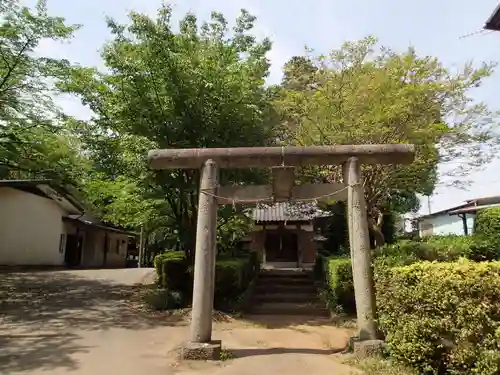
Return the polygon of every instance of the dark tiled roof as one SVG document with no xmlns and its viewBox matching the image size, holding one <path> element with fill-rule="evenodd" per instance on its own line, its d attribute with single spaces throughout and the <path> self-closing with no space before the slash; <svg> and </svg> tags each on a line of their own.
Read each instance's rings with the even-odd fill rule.
<svg viewBox="0 0 500 375">
<path fill-rule="evenodd" d="M 329 213 L 318 209 L 316 205 L 311 203 L 305 203 L 296 204 L 288 202 L 282 202 L 268 205 L 260 205 L 252 210 L 252 217 L 254 221 L 261 222 L 270 222 L 293 221 L 308 221 L 318 217 L 329 216 Z"/>
</svg>

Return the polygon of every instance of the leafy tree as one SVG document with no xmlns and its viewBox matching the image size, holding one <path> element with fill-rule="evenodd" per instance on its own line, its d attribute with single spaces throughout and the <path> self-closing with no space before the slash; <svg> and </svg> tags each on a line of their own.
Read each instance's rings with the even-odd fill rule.
<svg viewBox="0 0 500 375">
<path fill-rule="evenodd" d="M 270 121 L 272 110 L 264 84 L 270 66 L 265 56 L 271 46 L 269 40 L 257 41 L 251 34 L 255 18 L 243 10 L 230 34 L 226 19 L 219 13 L 212 13 L 211 21 L 199 26 L 195 16 L 189 13 L 181 20 L 178 32 L 173 31 L 170 6 L 161 6 L 155 19 L 131 11 L 129 25 L 122 25 L 110 19 L 107 23 L 115 38 L 103 47 L 102 58 L 108 71 L 102 72 L 92 68 L 74 67 L 71 78 L 60 82 L 58 86 L 67 92 L 78 95 L 95 113 L 91 123 L 85 125 L 82 133 L 99 170 L 103 171 L 107 179 L 124 184 L 144 198 L 161 199 L 166 203 L 155 216 L 166 218 L 170 230 L 179 238 L 181 247 L 190 255 L 194 249 L 199 175 L 198 170 L 172 170 L 156 172 L 149 171 L 145 158 L 148 149 L 159 148 L 221 147 L 236 146 L 262 146 L 268 144 L 272 134 Z M 263 175 L 253 171 L 223 171 L 220 184 L 257 181 Z M 115 200 L 105 209 L 113 215 L 123 211 Z M 224 209 L 220 214 L 221 226 L 230 224 Z M 110 185 L 99 183 L 99 189 Z M 138 204 L 137 213 L 144 209 Z M 127 224 L 135 225 L 133 220 Z"/>
<path fill-rule="evenodd" d="M 67 41 L 78 27 L 77 25 L 66 25 L 63 18 L 48 16 L 45 1 L 38 1 L 34 10 L 20 5 L 18 1 L 9 1 L 1 0 L 0 5 L 0 178 L 49 177 L 72 181 L 78 178 L 74 165 L 83 163 L 71 142 L 60 118 L 60 113 L 54 106 L 50 95 L 53 91 L 50 78 L 59 77 L 67 71 L 68 65 L 66 61 L 37 56 L 34 52 L 40 42 L 47 39 Z"/>
<path fill-rule="evenodd" d="M 311 87 L 315 84 L 314 78 L 315 74 L 318 70 L 313 61 L 303 56 L 294 56 L 283 66 L 283 73 L 282 86 L 288 89 L 299 90 L 303 90 Z"/>
<path fill-rule="evenodd" d="M 306 65 L 313 64 L 317 69 L 308 69 L 311 75 L 308 79 L 313 85 L 294 87 L 284 85 L 276 104 L 282 114 L 289 143 L 303 146 L 316 145 L 392 143 L 411 143 L 416 145 L 416 158 L 414 164 L 407 166 L 363 166 L 363 176 L 370 228 L 374 234 L 376 245 L 384 244 L 384 237 L 381 230 L 384 212 L 393 211 L 404 212 L 417 207 L 416 194 L 430 195 L 438 181 L 437 166 L 441 163 L 452 163 L 456 168 L 447 168 L 447 177 L 452 177 L 454 183 L 463 182 L 463 177 L 489 160 L 498 148 L 498 137 L 495 132 L 496 118 L 482 103 L 473 103 L 467 95 L 469 90 L 480 85 L 481 81 L 491 73 L 492 67 L 485 64 L 477 69 L 468 64 L 455 74 L 446 68 L 436 59 L 431 57 L 419 57 L 413 49 L 400 54 L 383 47 L 376 51 L 376 39 L 368 38 L 357 42 L 346 43 L 339 49 L 319 58 L 308 58 Z M 325 182 L 342 180 L 340 167 L 319 167 L 304 171 L 304 178 Z"/>
</svg>

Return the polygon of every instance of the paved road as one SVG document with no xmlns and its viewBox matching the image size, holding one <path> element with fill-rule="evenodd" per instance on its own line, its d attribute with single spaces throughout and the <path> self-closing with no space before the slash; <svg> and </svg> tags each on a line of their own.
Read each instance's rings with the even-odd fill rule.
<svg viewBox="0 0 500 375">
<path fill-rule="evenodd" d="M 179 364 L 171 352 L 188 337 L 187 322 L 140 310 L 136 301 L 137 285 L 153 278 L 153 269 L 124 269 L 120 270 L 96 270 L 14 273 L 1 273 L 0 294 L 0 375 L 89 375 L 117 373 L 121 375 L 136 375 L 142 373 L 150 375 L 198 374 L 215 375 L 231 375 L 237 373 L 244 375 L 285 372 L 289 375 L 302 375 L 306 373 L 347 375 L 353 373 L 351 369 L 335 361 L 332 353 L 338 352 L 345 344 L 348 332 L 331 326 L 325 326 L 323 322 L 287 323 L 280 319 L 279 324 L 269 328 L 258 327 L 239 321 L 214 325 L 214 337 L 223 340 L 223 345 L 231 350 L 238 359 L 217 364 L 211 363 Z"/>
</svg>

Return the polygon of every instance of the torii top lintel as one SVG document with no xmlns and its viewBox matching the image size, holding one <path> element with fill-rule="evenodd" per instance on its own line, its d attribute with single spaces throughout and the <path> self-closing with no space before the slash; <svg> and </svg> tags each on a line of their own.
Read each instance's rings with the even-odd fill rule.
<svg viewBox="0 0 500 375">
<path fill-rule="evenodd" d="M 204 162 L 210 159 L 216 162 L 220 168 L 261 168 L 277 166 L 333 165 L 345 163 L 350 157 L 356 157 L 362 164 L 411 164 L 414 159 L 414 146 L 409 144 L 371 144 L 367 145 L 344 145 L 300 147 L 287 146 L 279 147 L 256 147 L 222 148 L 172 149 L 152 150 L 147 154 L 151 168 L 156 169 L 175 169 L 180 168 L 189 169 L 200 168 Z"/>
</svg>

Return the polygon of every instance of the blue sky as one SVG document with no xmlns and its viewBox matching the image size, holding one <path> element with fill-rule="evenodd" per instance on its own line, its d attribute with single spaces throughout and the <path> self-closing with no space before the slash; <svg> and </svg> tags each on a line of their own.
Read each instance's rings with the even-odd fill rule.
<svg viewBox="0 0 500 375">
<path fill-rule="evenodd" d="M 457 67 L 469 60 L 477 61 L 500 61 L 500 32 L 473 35 L 465 38 L 460 37 L 480 30 L 499 0 L 478 0 L 474 2 L 463 0 L 422 0 L 417 3 L 401 2 L 390 0 L 371 1 L 367 0 L 338 1 L 332 0 L 319 0 L 308 2 L 296 0 L 231 0 L 178 0 L 169 2 L 175 5 L 174 11 L 178 17 L 189 11 L 194 13 L 201 19 L 208 19 L 212 9 L 224 13 L 228 20 L 233 20 L 243 7 L 258 17 L 256 30 L 257 36 L 269 36 L 273 42 L 273 49 L 269 56 L 272 63 L 270 82 L 278 82 L 281 76 L 281 67 L 291 57 L 302 53 L 306 45 L 319 53 L 325 53 L 345 41 L 360 39 L 368 35 L 379 37 L 381 43 L 396 50 L 405 50 L 411 43 L 419 54 L 436 56 L 448 67 Z M 161 2 L 157 0 L 87 0 L 83 1 L 49 0 L 50 13 L 65 17 L 68 22 L 83 24 L 82 28 L 70 44 L 42 43 L 40 54 L 66 58 L 84 65 L 100 66 L 99 48 L 110 37 L 103 18 L 107 15 L 121 21 L 126 21 L 128 11 L 133 10 L 154 14 Z M 432 212 L 462 203 L 466 199 L 490 195 L 500 195 L 500 161 L 495 161 L 484 170 L 471 176 L 473 183 L 466 191 L 440 186 L 431 200 Z M 473 93 L 475 99 L 484 101 L 494 109 L 500 109 L 500 71 Z M 89 112 L 74 99 L 64 98 L 58 102 L 67 112 L 81 118 L 89 117 Z M 426 202 L 420 212 L 427 213 Z M 31 0 L 27 4 L 35 3 Z"/>
</svg>

